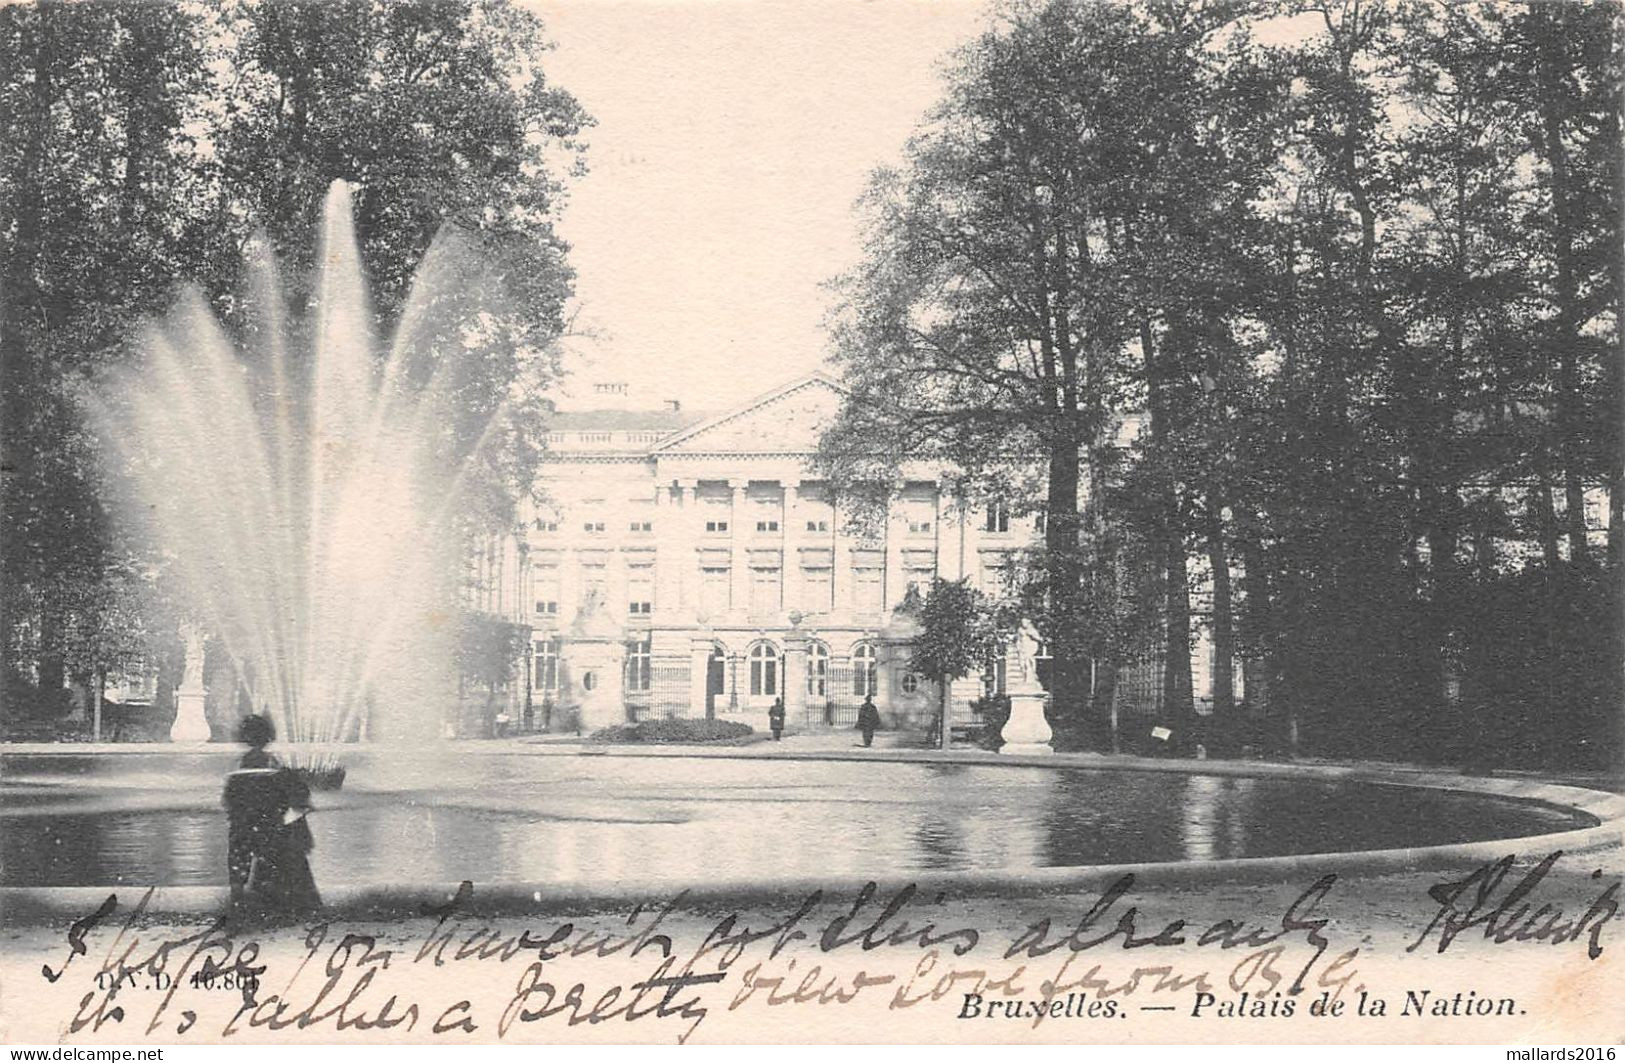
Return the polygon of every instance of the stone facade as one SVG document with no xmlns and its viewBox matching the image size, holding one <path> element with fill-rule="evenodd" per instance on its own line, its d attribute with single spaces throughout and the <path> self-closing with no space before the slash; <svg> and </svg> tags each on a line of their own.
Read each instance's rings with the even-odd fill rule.
<svg viewBox="0 0 1625 1063">
<path fill-rule="evenodd" d="M 618 691 L 628 719 L 717 716 L 765 728 L 768 708 L 782 696 L 790 728 L 851 727 L 864 694 L 872 694 L 889 725 L 925 725 L 933 718 L 939 698 L 933 685 L 906 670 L 911 621 L 894 613 L 910 588 L 941 576 L 997 590 L 1012 553 L 1033 541 L 1031 523 L 960 506 L 942 490 L 937 470 L 904 469 L 904 489 L 873 539 L 848 535 L 846 516 L 808 465 L 819 434 L 835 415 L 843 395 L 835 382 L 814 374 L 716 416 L 690 414 L 678 409 L 560 411 L 553 419 L 542 490 L 547 502 L 530 515 L 526 541 L 481 560 L 499 599 L 486 603 L 531 627 L 530 651 L 513 709 L 515 726 L 559 730 L 602 726 L 605 661 L 619 657 Z M 983 692 L 983 677 L 956 682 L 956 716 Z M 986 681 L 996 685 L 1006 669 L 993 667 Z M 621 651 L 606 655 L 606 640 Z"/>
</svg>

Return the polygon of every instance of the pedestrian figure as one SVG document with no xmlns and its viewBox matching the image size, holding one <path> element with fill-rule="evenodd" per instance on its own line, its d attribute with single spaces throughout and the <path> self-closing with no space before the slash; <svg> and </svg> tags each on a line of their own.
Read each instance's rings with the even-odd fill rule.
<svg viewBox="0 0 1625 1063">
<path fill-rule="evenodd" d="M 309 786 L 298 773 L 288 770 L 266 748 L 276 735 L 270 718 L 258 714 L 246 716 L 239 727 L 238 739 L 250 748 L 241 758 L 238 769 L 227 776 L 223 799 L 228 818 L 228 876 L 233 904 L 240 903 L 251 893 L 277 909 L 303 910 L 321 904 L 306 857 L 313 843 L 305 816 L 310 810 Z"/>
<path fill-rule="evenodd" d="M 880 715 L 871 695 L 867 695 L 858 712 L 857 727 L 862 733 L 864 747 L 871 746 L 875 731 L 879 729 L 881 722 Z"/>
<path fill-rule="evenodd" d="M 782 698 L 776 698 L 769 712 L 769 721 L 774 741 L 781 740 L 785 724 L 785 710 Z"/>
</svg>

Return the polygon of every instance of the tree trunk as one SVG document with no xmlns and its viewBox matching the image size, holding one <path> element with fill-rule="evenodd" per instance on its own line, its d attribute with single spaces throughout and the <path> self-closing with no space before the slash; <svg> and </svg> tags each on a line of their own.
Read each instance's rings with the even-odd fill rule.
<svg viewBox="0 0 1625 1063">
<path fill-rule="evenodd" d="M 28 484 L 38 476 L 35 455 L 25 442 L 24 427 L 32 418 L 30 406 L 39 394 L 31 379 L 38 370 L 30 352 L 25 324 L 39 308 L 35 263 L 44 225 L 41 171 L 46 154 L 50 111 L 58 92 L 52 75 L 58 64 L 53 29 L 58 3 L 42 2 L 32 10 L 13 8 L 21 26 L 19 55 L 33 54 L 33 79 L 17 124 L 27 131 L 20 145 L 13 192 L 9 205 L 14 217 L 10 252 L 1 263 L 4 296 L 0 298 L 0 400 L 4 409 L 4 463 L 8 480 L 15 475 L 19 484 Z M 24 602 L 37 595 L 43 606 L 47 594 L 38 546 L 14 541 L 7 543 L 6 573 L 7 597 L 0 614 L 0 646 L 8 657 L 19 641 L 15 633 Z M 6 662 L 18 672 L 26 674 L 30 664 L 38 666 L 42 679 L 48 663 L 37 653 L 32 662 L 21 659 Z M 42 651 L 47 643 L 41 638 L 37 644 Z"/>
<path fill-rule="evenodd" d="M 1574 247 L 1576 223 L 1567 150 L 1562 137 L 1565 115 L 1561 99 L 1566 62 L 1562 4 L 1533 6 L 1543 30 L 1536 63 L 1541 131 L 1539 146 L 1548 168 L 1553 222 L 1553 253 L 1556 270 L 1554 297 L 1557 312 L 1552 334 L 1558 371 L 1557 418 L 1558 456 L 1561 462 L 1565 500 L 1564 520 L 1572 561 L 1583 563 L 1589 559 L 1581 453 L 1583 432 L 1578 362 L 1580 345 L 1578 272 Z"/>
<path fill-rule="evenodd" d="M 1161 513 L 1155 525 L 1160 542 L 1156 543 L 1154 553 L 1163 569 L 1165 650 L 1163 676 L 1164 713 L 1174 734 L 1174 747 L 1180 750 L 1192 749 L 1194 712 L 1190 659 L 1190 607 L 1182 503 L 1176 487 L 1170 485 L 1160 507 Z M 1161 357 L 1149 314 L 1142 310 L 1139 323 L 1153 445 L 1162 451 L 1158 460 L 1165 460 L 1171 425 Z"/>
<path fill-rule="evenodd" d="M 1173 744 L 1178 751 L 1187 752 L 1194 748 L 1194 702 L 1190 655 L 1191 634 L 1189 597 L 1188 564 L 1183 536 L 1168 533 L 1165 542 L 1166 648 L 1164 667 L 1164 696 L 1165 710 L 1174 733 Z"/>
<path fill-rule="evenodd" d="M 98 742 L 102 741 L 103 719 L 103 707 L 105 699 L 107 672 L 105 668 L 98 667 L 96 673 L 95 692 L 92 720 L 92 731 L 93 741 Z"/>
<path fill-rule="evenodd" d="M 1234 695 L 1234 661 L 1235 651 L 1231 577 L 1224 534 L 1221 500 L 1215 488 L 1209 491 L 1207 502 L 1207 544 L 1213 584 L 1212 636 L 1214 657 L 1212 672 L 1215 747 L 1220 751 L 1233 754 L 1239 746 Z"/>
<path fill-rule="evenodd" d="M 1086 722 L 1087 674 L 1078 635 L 1083 626 L 1082 605 L 1082 569 L 1079 539 L 1079 448 L 1074 434 L 1063 430 L 1063 438 L 1053 443 L 1049 466 L 1045 534 L 1047 578 L 1050 596 L 1049 617 L 1045 637 L 1051 655 L 1050 704 L 1052 716 L 1069 723 Z M 1100 734 L 1086 723 L 1087 740 L 1092 748 L 1099 748 Z"/>
</svg>

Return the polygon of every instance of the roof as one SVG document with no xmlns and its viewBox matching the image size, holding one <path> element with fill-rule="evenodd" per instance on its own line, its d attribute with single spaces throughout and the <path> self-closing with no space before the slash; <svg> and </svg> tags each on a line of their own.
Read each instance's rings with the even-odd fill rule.
<svg viewBox="0 0 1625 1063">
<path fill-rule="evenodd" d="M 816 371 L 793 379 L 728 410 L 700 415 L 679 434 L 661 442 L 660 449 L 671 448 L 693 437 L 732 421 L 738 420 L 758 409 L 782 397 L 811 385 L 820 384 L 842 395 L 846 394 L 845 387 L 825 373 Z"/>
<path fill-rule="evenodd" d="M 605 410 L 558 411 L 547 418 L 549 431 L 595 430 L 600 431 L 628 430 L 633 431 L 661 431 L 674 432 L 708 418 L 710 413 L 702 411 L 647 410 Z"/>
</svg>

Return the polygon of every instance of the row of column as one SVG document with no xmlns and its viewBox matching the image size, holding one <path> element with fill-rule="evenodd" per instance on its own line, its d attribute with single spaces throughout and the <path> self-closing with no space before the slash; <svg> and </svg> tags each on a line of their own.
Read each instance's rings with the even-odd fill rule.
<svg viewBox="0 0 1625 1063">
<path fill-rule="evenodd" d="M 725 554 L 729 573 L 729 612 L 745 610 L 750 600 L 753 565 L 750 550 L 776 548 L 781 605 L 803 574 L 803 546 L 829 550 L 830 602 L 818 604 L 833 612 L 838 603 L 849 607 L 855 600 L 855 565 L 841 555 L 843 514 L 837 502 L 830 505 L 830 529 L 814 539 L 798 529 L 799 484 L 784 483 L 775 547 L 766 546 L 767 540 L 755 537 L 746 479 L 727 479 L 730 490 L 730 536 L 710 546 L 703 530 L 698 480 L 678 480 L 673 486 L 661 485 L 656 496 L 661 528 L 681 528 L 680 534 L 665 539 L 676 544 L 676 565 L 663 557 L 657 571 L 657 602 L 663 611 L 678 602 L 685 611 L 691 611 L 700 603 L 702 570 L 707 567 L 705 553 L 714 550 L 719 562 Z M 945 533 L 950 522 L 959 522 L 960 514 L 947 497 L 938 492 L 933 510 L 932 536 L 913 540 L 897 531 L 907 523 L 899 508 L 888 513 L 884 542 L 868 548 L 882 553 L 882 611 L 897 607 L 905 594 L 908 571 L 904 554 L 912 545 L 931 552 L 934 573 L 953 580 L 967 576 L 963 533 L 950 542 Z M 865 548 L 849 540 L 844 543 L 848 550 Z"/>
</svg>

